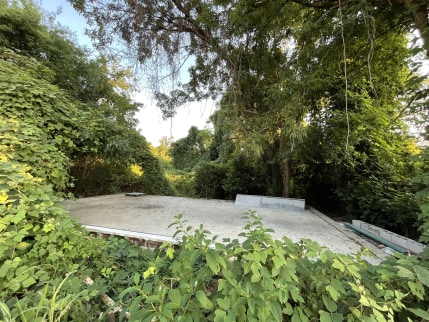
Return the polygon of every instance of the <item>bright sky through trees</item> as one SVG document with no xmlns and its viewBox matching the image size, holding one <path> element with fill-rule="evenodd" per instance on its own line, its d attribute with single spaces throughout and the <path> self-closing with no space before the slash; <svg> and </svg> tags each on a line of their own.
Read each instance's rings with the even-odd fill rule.
<svg viewBox="0 0 429 322">
<path fill-rule="evenodd" d="M 211 102 L 192 103 L 179 109 L 174 119 L 163 120 L 161 112 L 150 98 L 150 93 L 141 92 L 135 95 L 136 100 L 144 103 L 144 107 L 137 115 L 139 122 L 138 127 L 140 131 L 151 144 L 155 146 L 159 146 L 159 141 L 163 136 L 171 137 L 175 140 L 186 137 L 188 131 L 191 126 L 197 126 L 200 130 L 208 126 L 207 122 L 210 115 L 214 112 L 215 104 Z M 85 19 L 74 10 L 66 0 L 39 0 L 35 2 L 42 7 L 42 9 L 52 13 L 60 12 L 57 16 L 57 21 L 71 30 L 75 32 L 80 45 L 91 46 L 91 42 L 88 36 L 84 34 L 86 23 Z"/>
</svg>

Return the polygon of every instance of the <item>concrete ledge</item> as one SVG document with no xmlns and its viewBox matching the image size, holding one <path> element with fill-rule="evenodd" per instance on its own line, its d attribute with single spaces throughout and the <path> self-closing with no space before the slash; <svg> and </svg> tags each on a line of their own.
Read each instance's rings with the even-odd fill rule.
<svg viewBox="0 0 429 322">
<path fill-rule="evenodd" d="M 367 231 L 385 240 L 410 251 L 413 253 L 418 254 L 422 253 L 424 251 L 425 245 L 421 243 L 415 241 L 387 230 L 381 228 L 367 223 L 359 220 L 352 220 L 352 224 L 356 227 Z"/>
<path fill-rule="evenodd" d="M 252 195 L 237 194 L 235 202 L 235 205 L 254 207 L 273 208 L 277 209 L 288 208 L 292 207 L 297 208 L 304 210 L 305 208 L 305 200 L 301 199 L 287 198 Z"/>
<path fill-rule="evenodd" d="M 83 225 L 90 233 L 94 233 L 98 235 L 107 236 L 118 236 L 123 237 L 133 243 L 147 248 L 154 249 L 160 246 L 164 242 L 169 242 L 173 244 L 177 244 L 181 241 L 168 236 L 157 235 L 124 230 L 119 229 L 115 229 L 104 227 L 95 226 L 87 225 Z"/>
</svg>

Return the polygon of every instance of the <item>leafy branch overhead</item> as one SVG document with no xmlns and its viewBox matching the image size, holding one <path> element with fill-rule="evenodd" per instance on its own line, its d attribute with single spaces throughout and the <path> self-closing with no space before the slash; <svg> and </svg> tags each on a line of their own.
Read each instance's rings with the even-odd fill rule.
<svg viewBox="0 0 429 322">
<path fill-rule="evenodd" d="M 264 45 L 273 50 L 281 46 L 281 42 L 295 37 L 296 28 L 307 28 L 314 31 L 322 25 L 334 25 L 338 18 L 345 25 L 355 19 L 360 11 L 370 20 L 384 14 L 389 14 L 388 30 L 416 27 L 419 31 L 427 49 L 429 45 L 427 40 L 428 34 L 427 3 L 409 0 L 405 1 L 393 1 L 379 0 L 356 3 L 352 2 L 318 1 L 216 1 L 208 3 L 200 0 L 184 1 L 130 1 L 123 3 L 106 0 L 69 0 L 71 4 L 86 17 L 92 28 L 90 32 L 92 39 L 105 49 L 114 43 L 125 44 L 129 54 L 138 62 L 149 65 L 155 63 L 159 66 L 169 67 L 174 75 L 178 74 L 185 61 L 191 57 L 190 78 L 187 89 L 197 94 L 204 87 L 211 93 L 224 89 L 230 84 L 235 84 L 243 70 L 242 59 L 248 52 Z M 310 12 L 320 17 L 316 23 L 306 22 L 306 15 Z M 330 31 L 326 30 L 324 38 L 335 37 L 335 27 Z M 345 17 L 339 16 L 342 9 Z"/>
</svg>

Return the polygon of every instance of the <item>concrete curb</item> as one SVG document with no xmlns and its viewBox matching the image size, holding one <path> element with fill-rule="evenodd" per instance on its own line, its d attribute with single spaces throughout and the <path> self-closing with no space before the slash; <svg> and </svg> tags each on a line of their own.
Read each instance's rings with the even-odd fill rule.
<svg viewBox="0 0 429 322">
<path fill-rule="evenodd" d="M 358 237 L 358 235 L 353 232 L 345 227 L 342 223 L 336 221 L 314 208 L 309 205 L 308 210 L 322 219 L 334 227 L 340 232 L 354 242 L 361 246 L 361 247 L 370 249 L 374 254 L 380 261 L 387 257 L 389 254 L 385 252 L 379 248 L 375 245 L 364 239 Z"/>
<path fill-rule="evenodd" d="M 352 225 L 358 228 L 368 232 L 380 238 L 381 239 L 391 243 L 394 245 L 401 247 L 415 254 L 422 254 L 426 246 L 423 244 L 395 233 L 373 225 L 367 223 L 359 220 L 352 220 Z"/>
</svg>

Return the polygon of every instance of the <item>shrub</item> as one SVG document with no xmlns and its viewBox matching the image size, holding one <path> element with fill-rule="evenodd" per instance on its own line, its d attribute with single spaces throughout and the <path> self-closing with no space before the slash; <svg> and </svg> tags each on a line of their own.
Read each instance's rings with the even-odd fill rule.
<svg viewBox="0 0 429 322">
<path fill-rule="evenodd" d="M 225 190 L 223 189 L 223 185 L 226 178 L 227 170 L 227 165 L 211 162 L 204 162 L 198 164 L 195 168 L 195 177 L 194 181 L 195 191 L 197 196 L 209 199 L 224 199 L 226 196 Z"/>
<path fill-rule="evenodd" d="M 194 175 L 195 176 L 194 172 L 186 172 L 181 170 L 173 169 L 165 173 L 166 177 L 175 191 L 178 196 L 189 197 L 195 197 L 194 179 Z"/>
<path fill-rule="evenodd" d="M 120 301 L 133 293 L 133 300 L 126 303 L 131 320 L 184 321 L 352 321 L 416 321 L 429 319 L 429 270 L 416 257 L 397 255 L 376 266 L 363 260 L 364 251 L 354 256 L 335 254 L 313 242 L 305 240 L 295 243 L 285 237 L 281 240 L 274 240 L 270 234 L 271 230 L 264 227 L 259 217 L 251 212 L 246 215 L 248 223 L 240 236 L 242 241 L 228 239 L 219 244 L 214 237 L 210 238 L 202 225 L 194 231 L 186 226 L 180 215 L 177 219 L 177 234 L 183 235 L 179 250 L 166 243 L 162 246 L 163 250 L 144 272 L 136 273 L 133 280 L 134 286 L 123 291 L 119 296 Z"/>
</svg>

